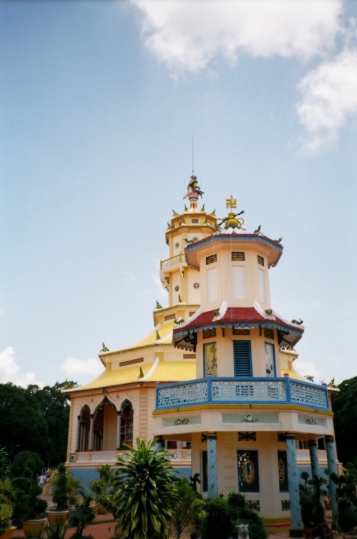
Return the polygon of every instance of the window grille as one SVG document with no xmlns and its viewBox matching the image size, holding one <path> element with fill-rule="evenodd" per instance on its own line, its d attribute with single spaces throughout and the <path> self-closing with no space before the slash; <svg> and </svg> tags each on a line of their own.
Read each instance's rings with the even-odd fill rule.
<svg viewBox="0 0 357 539">
<path fill-rule="evenodd" d="M 217 262 L 217 254 L 216 254 L 206 257 L 206 265 L 207 265 Z"/>
<path fill-rule="evenodd" d="M 245 253 L 243 252 L 233 252 L 232 251 L 231 256 L 232 261 L 245 261 Z"/>
</svg>

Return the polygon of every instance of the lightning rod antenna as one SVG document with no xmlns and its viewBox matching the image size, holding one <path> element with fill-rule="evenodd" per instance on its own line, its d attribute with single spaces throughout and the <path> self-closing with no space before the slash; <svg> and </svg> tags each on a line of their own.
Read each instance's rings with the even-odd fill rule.
<svg viewBox="0 0 357 539">
<path fill-rule="evenodd" d="M 194 175 L 194 139 L 192 135 L 192 175 Z"/>
</svg>

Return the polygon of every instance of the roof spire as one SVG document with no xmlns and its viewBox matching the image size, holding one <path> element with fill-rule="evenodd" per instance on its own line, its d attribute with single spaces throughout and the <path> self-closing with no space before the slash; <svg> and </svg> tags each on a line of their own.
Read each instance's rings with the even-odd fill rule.
<svg viewBox="0 0 357 539">
<path fill-rule="evenodd" d="M 200 189 L 197 178 L 193 173 L 189 181 L 187 188 L 187 192 L 185 196 L 183 198 L 189 197 L 188 198 L 190 202 L 190 208 L 193 209 L 197 209 L 197 204 L 198 198 L 204 194 Z"/>
</svg>

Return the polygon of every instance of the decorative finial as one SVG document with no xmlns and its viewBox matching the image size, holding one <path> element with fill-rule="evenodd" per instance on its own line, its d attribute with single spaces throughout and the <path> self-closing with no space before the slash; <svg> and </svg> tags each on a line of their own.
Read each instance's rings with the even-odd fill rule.
<svg viewBox="0 0 357 539">
<path fill-rule="evenodd" d="M 156 307 L 154 308 L 158 309 L 162 309 L 163 308 L 161 304 L 156 300 Z"/>
<path fill-rule="evenodd" d="M 256 230 L 254 230 L 254 234 L 255 234 L 259 233 L 261 229 L 261 225 L 260 224 Z"/>
<path fill-rule="evenodd" d="M 244 230 L 243 225 L 245 220 L 237 218 L 238 216 L 243 214 L 244 210 L 236 214 L 232 212 L 228 212 L 228 217 L 223 218 L 217 225 L 218 226 L 217 230 L 220 230 L 220 225 L 225 223 L 225 229 L 232 228 L 236 228 Z M 228 199 L 226 199 L 226 207 L 231 209 L 237 207 L 237 200 L 232 196 Z"/>
<path fill-rule="evenodd" d="M 108 352 L 109 350 L 110 349 L 106 346 L 104 342 L 103 341 L 102 346 L 101 352 Z"/>
<path fill-rule="evenodd" d="M 160 340 L 161 338 L 159 333 L 157 329 L 156 331 L 156 340 Z"/>
<path fill-rule="evenodd" d="M 140 365 L 139 376 L 138 378 L 142 378 L 144 377 L 144 373 L 141 366 Z"/>
<path fill-rule="evenodd" d="M 237 207 L 237 203 L 236 199 L 232 196 L 228 199 L 226 199 L 226 208 L 235 208 Z"/>
<path fill-rule="evenodd" d="M 174 210 L 172 210 L 173 214 L 173 216 L 178 216 L 179 214 Z"/>
<path fill-rule="evenodd" d="M 197 177 L 193 174 L 190 178 L 187 188 L 187 192 L 185 196 L 182 198 L 184 198 L 188 197 L 190 201 L 190 206 L 191 210 L 192 208 L 196 209 L 197 207 L 197 203 L 199 196 L 203 196 L 204 192 L 200 190 L 198 183 Z"/>
</svg>

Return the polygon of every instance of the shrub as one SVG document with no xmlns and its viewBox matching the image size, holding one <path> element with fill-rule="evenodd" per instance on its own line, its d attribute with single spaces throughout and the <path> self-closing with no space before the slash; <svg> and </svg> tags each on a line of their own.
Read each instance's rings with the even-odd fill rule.
<svg viewBox="0 0 357 539">
<path fill-rule="evenodd" d="M 197 518 L 197 514 L 204 503 L 200 494 L 188 482 L 186 478 L 180 478 L 176 484 L 176 488 L 177 500 L 173 509 L 173 514 L 171 522 L 172 527 L 175 529 L 177 539 L 180 539 L 181 534 L 189 524 L 194 524 Z"/>
<path fill-rule="evenodd" d="M 203 523 L 203 535 L 204 539 L 217 539 L 218 537 L 221 539 L 229 539 L 232 533 L 232 525 L 229 514 L 228 503 L 226 499 L 222 496 L 220 496 L 206 500 L 205 510 L 207 515 Z"/>
<path fill-rule="evenodd" d="M 88 493 L 84 495 L 83 502 L 81 503 L 76 502 L 75 506 L 76 512 L 72 514 L 69 520 L 69 524 L 75 526 L 76 530 L 72 537 L 75 538 L 82 538 L 84 529 L 95 519 L 95 512 L 94 508 L 90 505 L 93 499 L 91 495 Z"/>
<path fill-rule="evenodd" d="M 24 471 L 24 476 L 15 478 L 12 482 L 14 494 L 14 517 L 26 520 L 39 518 L 43 515 L 47 507 L 47 502 L 39 497 L 42 492 L 42 488 L 37 484 L 35 464 L 30 459 L 26 464 Z"/>
<path fill-rule="evenodd" d="M 56 505 L 56 511 L 62 511 L 68 509 L 70 492 L 69 485 L 66 468 L 64 464 L 60 464 L 57 468 L 57 474 L 55 490 L 53 496 L 53 501 Z"/>
<path fill-rule="evenodd" d="M 17 454 L 14 458 L 13 462 L 11 466 L 11 473 L 12 477 L 20 477 L 24 475 L 25 468 L 28 461 L 32 461 L 34 465 L 35 474 L 41 473 L 40 472 L 43 468 L 44 464 L 42 460 L 38 454 L 31 451 L 22 451 Z"/>
</svg>

